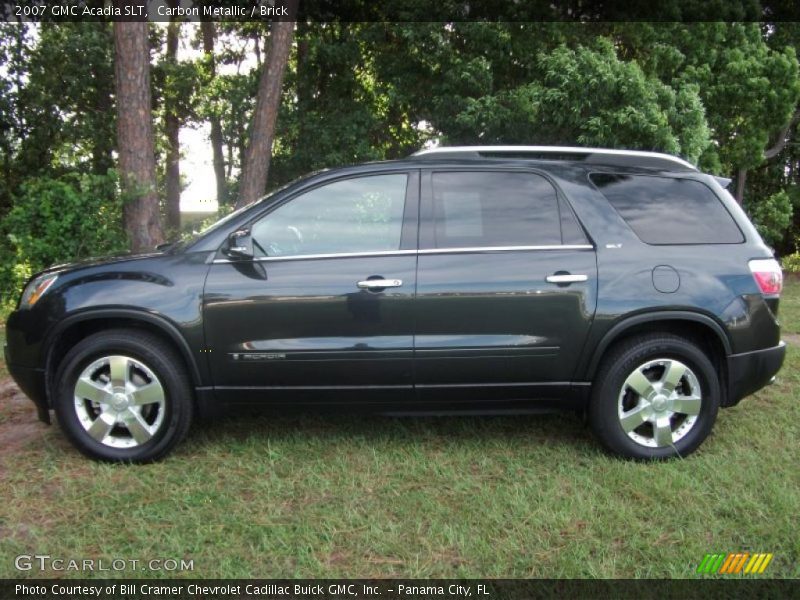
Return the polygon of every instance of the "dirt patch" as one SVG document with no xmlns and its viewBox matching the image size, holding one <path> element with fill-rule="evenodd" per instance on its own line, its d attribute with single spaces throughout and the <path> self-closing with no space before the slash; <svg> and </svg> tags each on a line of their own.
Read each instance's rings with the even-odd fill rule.
<svg viewBox="0 0 800 600">
<path fill-rule="evenodd" d="M 0 536 L 4 539 L 11 539 L 23 542 L 30 542 L 34 536 L 32 535 L 33 527 L 25 523 L 20 523 L 7 526 L 0 525 Z"/>
<path fill-rule="evenodd" d="M 36 440 L 40 440 L 48 430 L 48 426 L 38 420 L 36 410 L 33 404 L 10 378 L 0 380 L 0 446 L 6 456 Z M 0 465 L 0 477 L 3 473 L 1 464 Z"/>
<path fill-rule="evenodd" d="M 800 334 L 790 333 L 783 333 L 782 338 L 787 344 L 800 346 Z"/>
</svg>

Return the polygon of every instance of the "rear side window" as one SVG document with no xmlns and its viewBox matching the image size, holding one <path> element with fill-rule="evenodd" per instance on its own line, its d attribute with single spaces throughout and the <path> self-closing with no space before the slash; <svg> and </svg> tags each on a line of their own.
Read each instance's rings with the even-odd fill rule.
<svg viewBox="0 0 800 600">
<path fill-rule="evenodd" d="M 432 175 L 433 208 L 435 247 L 441 248 L 562 245 L 562 226 L 566 224 L 571 244 L 577 239 L 585 244 L 585 238 L 568 206 L 561 208 L 555 189 L 546 179 L 536 174 L 503 172 L 439 172 Z"/>
<path fill-rule="evenodd" d="M 744 241 L 743 235 L 730 214 L 719 199 L 706 185 L 694 180 L 651 176 L 607 174 L 590 174 L 591 180 L 643 242 L 655 245 L 688 244 L 719 244 L 740 243 Z"/>
</svg>

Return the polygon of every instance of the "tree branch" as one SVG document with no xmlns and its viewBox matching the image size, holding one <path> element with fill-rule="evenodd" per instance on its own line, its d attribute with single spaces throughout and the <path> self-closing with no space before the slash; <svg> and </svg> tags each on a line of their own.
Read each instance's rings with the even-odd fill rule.
<svg viewBox="0 0 800 600">
<path fill-rule="evenodd" d="M 791 129 L 800 118 L 800 107 L 798 107 L 789 121 L 780 132 L 777 140 L 775 144 L 764 152 L 765 158 L 768 160 L 773 158 L 779 154 L 784 148 L 791 137 L 789 133 Z"/>
<path fill-rule="evenodd" d="M 780 131 L 776 142 L 773 146 L 764 151 L 765 160 L 769 160 L 777 156 L 785 147 L 788 142 L 791 138 L 790 131 L 800 118 L 800 106 L 798 106 L 790 119 L 784 127 Z M 736 186 L 734 196 L 737 202 L 741 205 L 743 201 L 747 173 L 747 169 L 741 168 L 737 171 L 736 180 Z"/>
</svg>

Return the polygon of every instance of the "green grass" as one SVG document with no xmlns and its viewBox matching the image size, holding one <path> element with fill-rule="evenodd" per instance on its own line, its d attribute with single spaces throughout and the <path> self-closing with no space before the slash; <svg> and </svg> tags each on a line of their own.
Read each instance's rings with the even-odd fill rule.
<svg viewBox="0 0 800 600">
<path fill-rule="evenodd" d="M 782 333 L 796 334 L 800 334 L 800 274 L 790 274 L 785 281 L 784 286 L 784 293 L 781 298 L 780 309 L 780 317 L 782 328 Z"/>
<path fill-rule="evenodd" d="M 775 552 L 766 576 L 799 577 L 800 452 L 800 346 L 792 345 L 779 383 L 721 413 L 713 434 L 693 457 L 653 465 L 628 462 L 604 455 L 580 419 L 569 415 L 517 418 L 398 419 L 354 417 L 274 418 L 245 416 L 195 428 L 187 441 L 163 463 L 138 467 L 102 465 L 88 461 L 73 451 L 55 427 L 23 447 L 0 453 L 0 577 L 17 577 L 12 557 L 25 552 L 84 558 L 193 558 L 195 571 L 181 576 L 232 577 L 696 577 L 694 571 L 706 552 Z M 781 308 L 786 332 L 800 333 L 800 282 L 790 280 Z M 126 571 L 125 576 L 157 576 L 166 574 Z"/>
</svg>

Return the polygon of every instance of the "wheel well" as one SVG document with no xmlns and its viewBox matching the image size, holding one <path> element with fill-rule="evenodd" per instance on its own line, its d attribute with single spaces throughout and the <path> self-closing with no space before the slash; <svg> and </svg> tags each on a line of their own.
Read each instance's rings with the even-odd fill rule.
<svg viewBox="0 0 800 600">
<path fill-rule="evenodd" d="M 695 344 L 707 354 L 719 375 L 720 388 L 722 395 L 720 405 L 728 406 L 727 389 L 727 371 L 726 350 L 717 332 L 711 327 L 701 322 L 688 320 L 674 319 L 666 319 L 655 321 L 646 321 L 632 325 L 621 332 L 602 350 L 601 356 L 594 362 L 591 374 L 594 377 L 603 358 L 618 345 L 631 338 L 642 334 L 669 333 L 683 338 Z"/>
<path fill-rule="evenodd" d="M 194 384 L 198 384 L 193 366 L 189 364 L 187 358 L 182 350 L 172 337 L 161 328 L 153 323 L 133 318 L 121 317 L 100 317 L 75 322 L 59 333 L 55 341 L 51 344 L 46 357 L 47 389 L 48 402 L 52 408 L 52 393 L 55 375 L 64 357 L 71 348 L 84 339 L 93 334 L 112 329 L 135 329 L 155 335 L 174 350 L 186 369 L 190 379 Z"/>
</svg>

